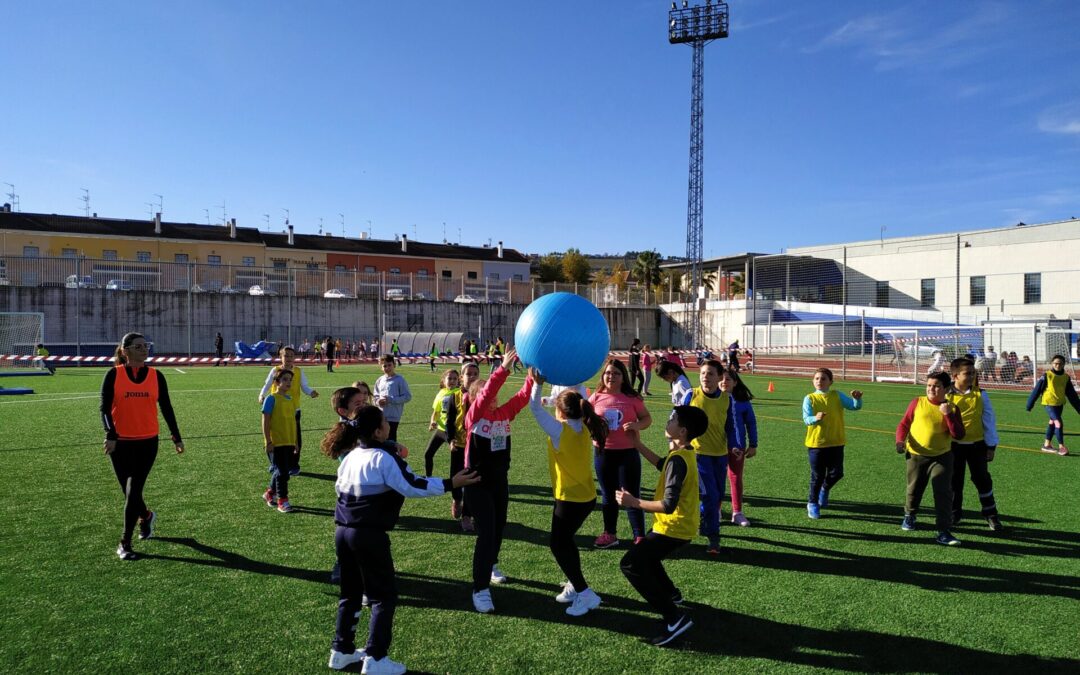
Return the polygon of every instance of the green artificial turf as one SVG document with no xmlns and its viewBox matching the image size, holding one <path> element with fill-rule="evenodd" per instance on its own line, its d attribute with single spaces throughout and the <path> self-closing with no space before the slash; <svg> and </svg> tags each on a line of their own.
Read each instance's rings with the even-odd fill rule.
<svg viewBox="0 0 1080 675">
<path fill-rule="evenodd" d="M 955 531 L 963 546 L 949 548 L 934 544 L 929 493 L 917 532 L 900 531 L 905 484 L 903 459 L 892 450 L 894 425 L 919 387 L 836 383 L 845 391 L 856 386 L 865 391 L 865 410 L 849 414 L 845 473 L 820 521 L 806 519 L 808 469 L 799 407 L 810 379 L 787 379 L 748 377 L 760 426 L 760 451 L 746 466 L 746 512 L 751 528 L 723 527 L 724 555 L 709 559 L 699 539 L 665 564 L 683 594 L 696 625 L 676 649 L 657 649 L 640 641 L 657 630 L 656 618 L 618 571 L 630 525 L 620 516 L 618 550 L 594 550 L 590 544 L 602 527 L 598 510 L 578 536 L 586 578 L 605 601 L 600 609 L 574 620 L 553 599 L 563 578 L 547 548 L 551 501 L 543 437 L 527 410 L 515 421 L 509 520 L 500 565 L 512 582 L 493 589 L 496 614 L 479 616 L 470 606 L 471 537 L 449 518 L 450 497 L 407 501 L 392 539 L 400 591 L 391 656 L 415 670 L 437 673 L 700 673 L 834 670 L 866 672 L 1080 671 L 1080 521 L 1076 504 L 1080 459 L 1038 454 L 1045 418 L 1039 410 L 1026 415 L 1020 393 L 993 393 L 1003 440 L 992 470 L 1006 532 L 992 535 L 978 516 L 974 487 L 966 485 L 967 521 Z M 323 397 L 304 401 L 303 475 L 289 482 L 296 513 L 284 515 L 267 508 L 260 498 L 268 480 L 256 396 L 267 371 L 261 367 L 164 369 L 188 451 L 180 457 L 163 441 L 145 496 L 159 517 L 155 539 L 134 544 L 140 560 L 121 563 L 114 553 L 122 522 L 122 496 L 102 448 L 97 396 L 103 369 L 61 369 L 55 377 L 5 378 L 0 385 L 34 387 L 36 395 L 0 398 L 0 448 L 4 486 L 0 512 L 0 672 L 325 672 L 338 592 L 328 581 L 333 553 L 334 461 L 318 454 L 318 438 L 336 420 L 329 407 L 330 392 L 359 378 L 375 381 L 375 367 L 343 366 L 333 375 L 313 366 L 306 372 Z M 422 365 L 401 368 L 414 391 L 400 434 L 420 472 L 436 378 Z M 648 407 L 659 421 L 669 408 L 665 383 L 655 381 Z M 662 423 L 644 434 L 649 446 L 662 449 Z M 437 457 L 437 474 L 449 471 L 445 446 Z M 644 468 L 643 486 L 655 485 L 655 471 Z M 1067 429 L 1080 430 L 1080 418 L 1068 412 Z M 503 400 L 522 382 L 515 377 L 502 393 Z"/>
</svg>

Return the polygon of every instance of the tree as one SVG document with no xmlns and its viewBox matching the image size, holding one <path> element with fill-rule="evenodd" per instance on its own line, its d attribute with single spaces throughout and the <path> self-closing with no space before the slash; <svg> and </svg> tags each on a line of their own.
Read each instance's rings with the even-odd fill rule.
<svg viewBox="0 0 1080 675">
<path fill-rule="evenodd" d="M 560 256 L 555 253 L 550 253 L 540 258 L 538 265 L 538 277 L 540 282 L 547 283 L 564 281 L 562 261 Z"/>
<path fill-rule="evenodd" d="M 586 284 L 590 282 L 591 278 L 591 268 L 587 258 L 577 248 L 569 248 L 562 257 L 562 269 L 563 279 L 568 283 L 575 283 Z"/>
<path fill-rule="evenodd" d="M 729 278 L 729 285 L 728 290 L 732 298 L 740 294 L 745 294 L 745 281 L 743 275 L 739 274 L 740 275 L 734 275 Z"/>
<path fill-rule="evenodd" d="M 613 266 L 611 273 L 607 277 L 608 283 L 615 285 L 620 290 L 624 290 L 627 285 L 627 271 L 621 260 Z"/>
<path fill-rule="evenodd" d="M 633 263 L 633 267 L 631 273 L 633 277 L 646 286 L 647 294 L 651 291 L 652 287 L 658 284 L 661 278 L 661 271 L 660 267 L 661 259 L 659 254 L 655 251 L 646 251 L 639 254 Z"/>
</svg>

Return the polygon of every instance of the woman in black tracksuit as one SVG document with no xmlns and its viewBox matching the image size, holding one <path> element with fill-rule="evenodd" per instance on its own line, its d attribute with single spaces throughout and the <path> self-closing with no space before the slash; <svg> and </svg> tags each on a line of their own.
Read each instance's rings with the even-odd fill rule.
<svg viewBox="0 0 1080 675">
<path fill-rule="evenodd" d="M 145 365 L 149 345 L 140 333 L 127 333 L 116 350 L 115 359 L 116 366 L 107 372 L 102 384 L 100 409 L 105 433 L 104 451 L 109 457 L 125 497 L 124 528 L 117 552 L 121 560 L 132 560 L 136 557 L 130 545 L 135 526 L 139 524 L 139 539 L 147 539 L 152 536 L 156 514 L 148 509 L 143 498 L 143 489 L 156 457 L 158 449 L 158 406 L 167 424 L 177 453 L 182 453 L 184 449 L 163 374 Z"/>
</svg>

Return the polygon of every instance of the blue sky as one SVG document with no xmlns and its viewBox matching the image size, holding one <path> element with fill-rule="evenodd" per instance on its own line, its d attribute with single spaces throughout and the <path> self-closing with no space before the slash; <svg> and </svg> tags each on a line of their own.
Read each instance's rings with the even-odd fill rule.
<svg viewBox="0 0 1080 675">
<path fill-rule="evenodd" d="M 499 240 L 526 253 L 576 248 L 595 253 L 654 248 L 666 255 L 684 254 L 691 48 L 666 43 L 667 3 L 654 0 L 413 2 L 23 2 L 5 7 L 0 69 L 6 99 L 0 123 L 0 183 L 13 183 L 25 212 L 82 213 L 81 188 L 89 189 L 92 210 L 108 217 L 145 218 L 161 193 L 168 221 L 221 221 L 224 211 L 244 226 L 282 228 L 286 207 L 299 232 L 341 231 L 341 215 L 350 237 L 370 228 L 379 239 L 402 233 L 432 241 L 457 240 L 476 245 Z M 733 0 L 731 37 L 708 46 L 705 67 L 705 255 L 710 256 L 879 237 L 984 228 L 1080 216 L 1080 3 L 1064 0 L 1000 2 L 905 2 Z"/>
</svg>

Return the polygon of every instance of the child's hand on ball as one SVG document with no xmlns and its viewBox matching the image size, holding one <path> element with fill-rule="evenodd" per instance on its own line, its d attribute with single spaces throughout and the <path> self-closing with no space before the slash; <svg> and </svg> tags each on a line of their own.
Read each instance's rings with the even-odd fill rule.
<svg viewBox="0 0 1080 675">
<path fill-rule="evenodd" d="M 543 385 L 546 381 L 544 377 L 541 375 L 537 369 L 533 367 L 529 367 L 527 372 L 529 377 L 537 384 Z"/>
<path fill-rule="evenodd" d="M 513 365 L 517 358 L 517 354 L 516 349 L 509 349 L 504 356 L 501 364 L 504 369 L 510 369 Z"/>
</svg>

